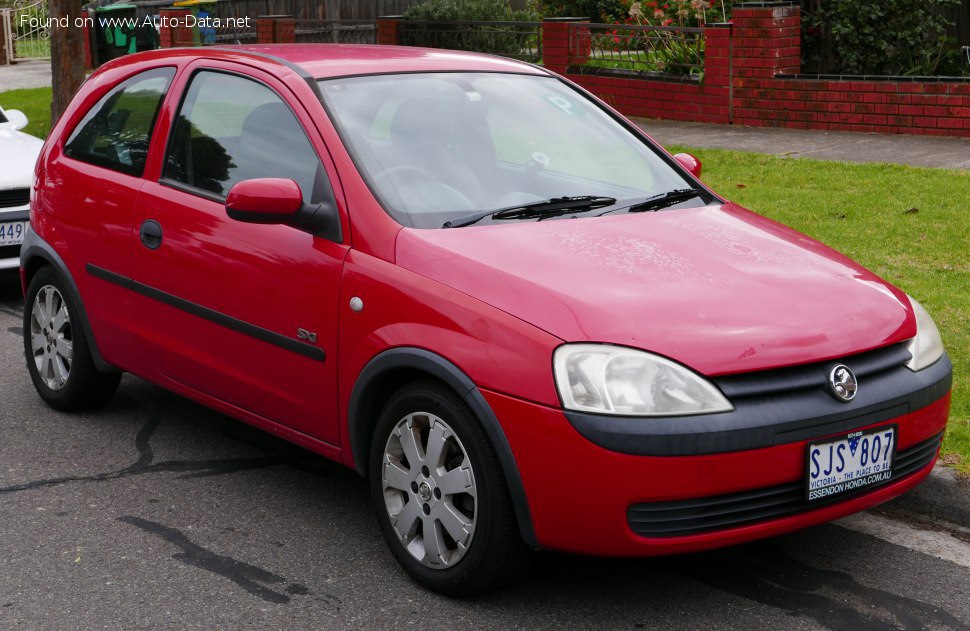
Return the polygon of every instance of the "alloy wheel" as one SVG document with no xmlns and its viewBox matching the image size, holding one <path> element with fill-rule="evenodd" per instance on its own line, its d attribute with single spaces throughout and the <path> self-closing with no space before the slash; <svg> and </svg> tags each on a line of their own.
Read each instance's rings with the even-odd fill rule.
<svg viewBox="0 0 970 631">
<path fill-rule="evenodd" d="M 51 285 L 45 285 L 37 292 L 31 308 L 30 329 L 32 355 L 40 378 L 49 389 L 56 391 L 61 390 L 68 381 L 73 360 L 73 333 L 67 305 L 58 289 Z"/>
<path fill-rule="evenodd" d="M 444 569 L 453 566 L 465 556 L 474 537 L 478 505 L 474 471 L 466 450 L 452 428 L 437 415 L 417 411 L 406 416 L 395 425 L 385 445 L 382 465 L 382 485 L 385 505 L 393 530 L 406 550 L 420 563 L 434 569 Z"/>
</svg>

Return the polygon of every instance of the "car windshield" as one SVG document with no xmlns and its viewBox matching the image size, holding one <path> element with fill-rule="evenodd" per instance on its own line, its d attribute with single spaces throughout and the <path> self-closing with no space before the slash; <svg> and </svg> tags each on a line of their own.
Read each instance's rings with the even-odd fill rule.
<svg viewBox="0 0 970 631">
<path fill-rule="evenodd" d="M 401 224 L 418 228 L 437 228 L 475 213 L 571 197 L 615 198 L 614 209 L 668 192 L 693 186 L 648 145 L 587 98 L 553 77 L 491 73 L 427 73 L 368 76 L 320 80 L 324 101 L 358 167 L 385 209 Z M 485 217 L 473 225 L 517 219 L 563 218 L 574 213 L 511 213 Z M 675 205 L 702 206 L 708 194 Z M 604 211 L 586 207 L 577 216 L 594 216 Z"/>
</svg>

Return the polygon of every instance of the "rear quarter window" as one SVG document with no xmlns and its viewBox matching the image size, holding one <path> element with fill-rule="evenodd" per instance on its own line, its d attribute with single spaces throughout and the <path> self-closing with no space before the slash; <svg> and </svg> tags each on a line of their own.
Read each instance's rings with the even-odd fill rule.
<svg viewBox="0 0 970 631">
<path fill-rule="evenodd" d="M 65 156 L 135 176 L 141 176 L 144 169 L 151 137 L 160 105 L 170 85 L 175 73 L 175 68 L 166 67 L 153 69 L 131 77 L 111 90 L 90 109 L 79 123 L 65 144 Z"/>
</svg>

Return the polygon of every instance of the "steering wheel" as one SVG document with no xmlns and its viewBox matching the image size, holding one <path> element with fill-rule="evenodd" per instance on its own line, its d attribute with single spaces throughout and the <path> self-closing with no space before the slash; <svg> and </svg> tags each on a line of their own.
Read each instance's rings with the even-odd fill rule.
<svg viewBox="0 0 970 631">
<path fill-rule="evenodd" d="M 443 208 L 417 208 L 412 212 L 435 212 L 447 210 L 471 210 L 477 207 L 469 197 L 451 185 L 442 182 L 426 169 L 410 165 L 398 165 L 387 169 L 374 177 L 373 184 L 376 189 L 384 189 L 383 183 L 391 179 L 393 194 L 407 202 L 409 197 L 414 197 L 406 194 L 409 188 L 412 192 L 423 183 L 428 184 L 436 189 L 435 200 L 442 204 Z M 418 199 L 423 195 L 419 194 Z"/>
<path fill-rule="evenodd" d="M 374 185 L 379 187 L 379 183 L 382 183 L 384 180 L 394 178 L 398 176 L 409 178 L 415 178 L 435 181 L 434 176 L 425 169 L 411 165 L 397 165 L 384 170 L 374 178 Z"/>
</svg>

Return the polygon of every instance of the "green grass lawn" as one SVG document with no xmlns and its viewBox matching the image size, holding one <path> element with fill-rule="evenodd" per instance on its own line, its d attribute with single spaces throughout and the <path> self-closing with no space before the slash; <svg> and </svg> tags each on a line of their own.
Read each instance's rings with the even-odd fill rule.
<svg viewBox="0 0 970 631">
<path fill-rule="evenodd" d="M 936 319 L 955 370 L 952 416 L 943 449 L 953 463 L 970 472 L 970 257 L 970 172 L 874 164 L 855 164 L 775 157 L 734 151 L 669 147 L 672 152 L 690 151 L 704 162 L 704 180 L 722 195 L 757 212 L 795 228 L 848 255 L 918 299 Z M 0 105 L 24 111 L 30 119 L 29 133 L 45 137 L 49 126 L 50 88 L 0 93 Z"/>
<path fill-rule="evenodd" d="M 752 210 L 797 229 L 842 252 L 919 300 L 935 319 L 954 365 L 954 386 L 951 419 L 944 444 L 944 452 L 961 456 L 960 468 L 970 472 L 970 172 L 876 164 L 854 164 L 803 159 L 794 159 L 722 150 L 670 147 L 671 152 L 690 151 L 704 163 L 704 181 L 724 196 Z"/>
<path fill-rule="evenodd" d="M 0 92 L 0 105 L 5 109 L 19 109 L 28 117 L 29 123 L 23 132 L 42 138 L 46 137 L 49 132 L 50 124 L 52 93 L 51 88 L 35 88 L 31 89 L 22 89 Z"/>
</svg>

